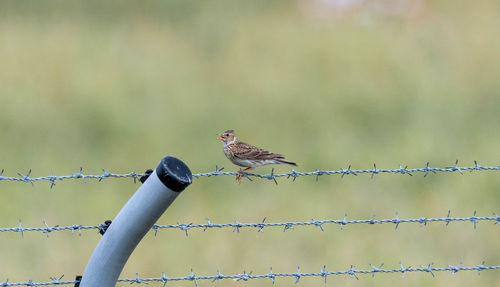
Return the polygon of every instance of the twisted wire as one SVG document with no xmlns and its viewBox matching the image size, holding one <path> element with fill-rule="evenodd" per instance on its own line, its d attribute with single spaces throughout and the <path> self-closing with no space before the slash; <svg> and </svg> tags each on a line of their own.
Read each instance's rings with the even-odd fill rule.
<svg viewBox="0 0 500 287">
<path fill-rule="evenodd" d="M 349 269 L 334 271 L 327 271 L 326 266 L 321 267 L 319 272 L 304 272 L 298 267 L 296 272 L 281 273 L 273 271 L 271 266 L 269 273 L 255 274 L 244 271 L 241 273 L 225 275 L 218 270 L 216 274 L 212 275 L 196 275 L 192 269 L 188 275 L 179 277 L 167 277 L 164 272 L 160 277 L 142 278 L 137 274 L 135 278 L 120 278 L 117 282 L 126 282 L 132 284 L 147 284 L 151 282 L 162 282 L 164 287 L 170 281 L 192 281 L 197 287 L 198 281 L 209 280 L 213 282 L 230 279 L 237 281 L 245 281 L 257 279 L 270 279 L 274 285 L 276 278 L 283 278 L 287 277 L 295 279 L 295 283 L 299 283 L 301 278 L 308 277 L 322 278 L 326 284 L 328 276 L 339 276 L 346 275 L 352 278 L 359 279 L 358 275 L 366 275 L 371 274 L 373 278 L 376 273 L 400 273 L 403 279 L 407 273 L 427 273 L 434 277 L 437 272 L 450 272 L 454 274 L 460 271 L 477 271 L 479 276 L 481 271 L 490 270 L 496 270 L 500 269 L 500 265 L 485 265 L 484 260 L 482 263 L 474 266 L 462 266 L 462 262 L 456 266 L 450 265 L 443 267 L 434 267 L 433 263 L 426 265 L 421 265 L 418 267 L 404 267 L 401 262 L 399 268 L 383 268 L 383 264 L 376 266 L 369 264 L 370 269 L 358 269 L 352 264 Z M 59 277 L 50 277 L 51 281 L 43 282 L 37 282 L 30 280 L 23 282 L 9 282 L 8 279 L 0 283 L 0 287 L 21 286 L 44 286 L 71 285 L 80 282 L 75 280 L 71 281 L 62 281 L 63 275 Z"/>
<path fill-rule="evenodd" d="M 292 178 L 294 182 L 297 177 L 310 176 L 315 176 L 317 181 L 321 175 L 340 175 L 342 178 L 347 175 L 370 174 L 372 179 L 375 175 L 386 173 L 391 174 L 412 175 L 418 173 L 422 173 L 425 177 L 430 173 L 436 174 L 441 173 L 450 173 L 457 172 L 463 175 L 465 171 L 473 172 L 474 171 L 500 171 L 500 166 L 481 166 L 475 160 L 473 166 L 458 166 L 458 160 L 454 165 L 442 168 L 438 167 L 430 167 L 428 162 L 423 168 L 411 168 L 401 166 L 395 169 L 383 169 L 377 168 L 375 163 L 371 169 L 352 169 L 350 165 L 346 169 L 342 168 L 337 170 L 316 170 L 308 172 L 300 172 L 293 170 L 287 173 L 280 173 L 274 174 L 274 168 L 270 174 L 262 174 L 241 172 L 241 176 L 248 179 L 257 178 L 272 180 L 277 184 L 276 178 Z M 68 175 L 56 176 L 52 174 L 49 176 L 31 177 L 31 170 L 26 174 L 18 173 L 18 177 L 3 176 L 4 169 L 0 171 L 0 181 L 9 181 L 29 183 L 33 185 L 38 181 L 47 181 L 51 184 L 51 188 L 59 181 L 74 179 L 82 179 L 84 183 L 88 179 L 95 179 L 99 181 L 111 178 L 132 178 L 135 182 L 146 174 L 133 172 L 122 174 L 113 173 L 103 169 L 103 174 L 84 174 L 81 167 L 79 172 Z M 211 172 L 199 173 L 193 174 L 193 178 L 220 176 L 237 176 L 240 172 L 223 172 L 223 168 L 219 168 L 216 166 L 215 170 Z"/>
<path fill-rule="evenodd" d="M 454 165 L 442 168 L 438 167 L 430 167 L 428 161 L 425 167 L 419 168 L 408 168 L 408 166 L 403 167 L 402 165 L 395 169 L 383 169 L 377 168 L 376 164 L 373 164 L 373 168 L 369 169 L 352 169 L 350 164 L 346 169 L 342 168 L 337 170 L 317 170 L 309 172 L 300 172 L 293 170 L 291 172 L 275 174 L 273 168 L 271 174 L 260 174 L 241 172 L 241 175 L 251 180 L 251 177 L 273 180 L 277 184 L 276 178 L 286 177 L 287 179 L 292 178 L 294 182 L 297 177 L 308 176 L 315 176 L 317 181 L 321 175 L 340 175 L 342 179 L 346 175 L 370 174 L 371 178 L 378 174 L 385 173 L 406 175 L 413 176 L 414 173 L 423 173 L 425 178 L 431 173 L 435 174 L 442 173 L 450 173 L 457 172 L 463 175 L 465 171 L 473 172 L 474 171 L 500 171 L 500 166 L 481 166 L 475 160 L 473 166 L 458 166 L 458 159 Z M 193 178 L 227 175 L 238 175 L 240 172 L 222 172 L 223 168 L 218 169 L 217 165 L 215 171 L 204 173 L 193 174 Z"/>
<path fill-rule="evenodd" d="M 476 211 L 474 211 L 473 216 L 465 217 L 451 217 L 451 213 L 449 210 L 446 217 L 438 217 L 400 218 L 397 212 L 394 218 L 377 219 L 373 217 L 369 219 L 364 219 L 348 220 L 346 215 L 341 219 L 331 219 L 303 221 L 283 222 L 267 222 L 265 217 L 261 222 L 247 223 L 236 221 L 233 223 L 212 223 L 208 218 L 205 224 L 182 223 L 161 225 L 157 224 L 153 225 L 152 229 L 156 236 L 159 229 L 177 229 L 184 232 L 188 236 L 190 230 L 195 229 L 199 229 L 205 231 L 208 229 L 220 229 L 229 228 L 234 232 L 238 232 L 242 229 L 247 228 L 255 228 L 259 232 L 263 232 L 264 228 L 283 228 L 284 232 L 298 226 L 317 227 L 324 232 L 323 225 L 336 224 L 342 230 L 344 226 L 351 224 L 363 224 L 367 225 L 384 224 L 394 224 L 397 230 L 399 224 L 410 223 L 417 223 L 421 226 L 431 223 L 443 222 L 447 225 L 452 222 L 472 222 L 475 230 L 479 221 L 492 222 L 500 226 L 500 216 L 495 213 L 491 216 L 476 216 Z M 65 226 L 54 225 L 50 226 L 43 220 L 45 227 L 23 227 L 20 220 L 19 225 L 14 227 L 8 227 L 0 228 L 0 232 L 20 232 L 23 238 L 25 232 L 42 232 L 48 237 L 50 233 L 58 231 L 66 231 L 77 232 L 80 236 L 83 230 L 101 230 L 105 224 L 91 225 L 82 225 L 76 224 Z"/>
</svg>

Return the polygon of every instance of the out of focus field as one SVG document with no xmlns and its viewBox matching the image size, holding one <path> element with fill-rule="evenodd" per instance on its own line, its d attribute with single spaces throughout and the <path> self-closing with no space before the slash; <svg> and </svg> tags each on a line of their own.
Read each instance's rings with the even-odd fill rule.
<svg viewBox="0 0 500 287">
<path fill-rule="evenodd" d="M 124 1 L 3 1 L 0 5 L 0 167 L 8 177 L 32 170 L 32 176 L 73 174 L 83 167 L 85 173 L 100 174 L 104 168 L 116 173 L 141 172 L 156 165 L 164 155 L 173 155 L 185 161 L 194 173 L 212 171 L 218 165 L 228 171 L 238 170 L 224 156 L 216 134 L 226 129 L 235 129 L 240 139 L 282 154 L 299 164 L 298 171 L 347 168 L 372 168 L 374 161 L 379 168 L 424 167 L 427 161 L 437 167 L 451 166 L 458 158 L 460 165 L 500 165 L 500 5 L 493 1 L 402 1 L 416 6 L 393 9 L 366 4 L 338 10 L 332 1 Z M 272 265 L 273 272 L 318 272 L 324 264 L 328 270 L 364 269 L 384 263 L 385 268 L 399 268 L 399 261 L 406 265 L 476 265 L 485 260 L 487 265 L 500 265 L 500 227 L 491 223 L 466 223 L 441 224 L 401 224 L 396 231 L 393 225 L 348 225 L 342 231 L 335 225 L 287 230 L 268 228 L 259 234 L 255 229 L 191 231 L 188 237 L 180 230 L 159 230 L 158 235 L 148 234 L 131 257 L 121 277 L 183 276 L 194 270 L 197 275 L 233 274 L 242 272 L 267 273 Z M 500 211 L 500 173 L 492 172 L 421 176 L 392 175 L 329 176 L 278 180 L 278 185 L 266 180 L 236 182 L 233 177 L 197 178 L 160 219 L 161 224 L 217 222 L 295 221 L 315 219 L 347 219 L 392 218 L 398 211 L 400 218 L 439 217 L 451 210 L 451 216 L 488 216 Z M 47 182 L 31 184 L 0 181 L 0 227 L 15 227 L 22 218 L 23 226 L 64 225 L 94 225 L 113 218 L 139 185 L 130 180 L 109 179 L 101 182 L 59 181 L 52 190 Z M 100 236 L 94 231 L 83 231 L 81 237 L 67 232 L 43 233 L 0 233 L 0 281 L 46 281 L 55 276 L 70 280 L 82 272 Z M 329 276 L 327 286 L 494 286 L 500 279 L 498 271 L 470 272 L 423 274 L 378 274 L 374 277 L 360 275 L 358 280 L 344 276 Z M 198 286 L 272 286 L 270 279 L 244 281 L 198 282 Z M 297 286 L 322 286 L 322 278 L 302 278 Z M 290 286 L 295 278 L 276 279 L 275 286 Z M 288 166 L 276 166 L 274 172 L 289 172 Z M 194 282 L 178 282 L 175 286 L 192 286 Z M 270 166 L 255 171 L 269 174 Z"/>
</svg>

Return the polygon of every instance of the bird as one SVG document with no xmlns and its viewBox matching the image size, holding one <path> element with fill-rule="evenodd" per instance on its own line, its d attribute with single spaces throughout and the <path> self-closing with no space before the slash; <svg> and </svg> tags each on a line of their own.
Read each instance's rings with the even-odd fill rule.
<svg viewBox="0 0 500 287">
<path fill-rule="evenodd" d="M 218 135 L 223 145 L 223 151 L 226 156 L 233 164 L 244 167 L 245 169 L 238 171 L 236 178 L 239 182 L 241 181 L 242 173 L 263 165 L 274 164 L 286 164 L 288 165 L 297 166 L 296 162 L 286 161 L 283 155 L 270 152 L 246 143 L 239 141 L 235 135 L 234 130 L 226 130 Z"/>
</svg>

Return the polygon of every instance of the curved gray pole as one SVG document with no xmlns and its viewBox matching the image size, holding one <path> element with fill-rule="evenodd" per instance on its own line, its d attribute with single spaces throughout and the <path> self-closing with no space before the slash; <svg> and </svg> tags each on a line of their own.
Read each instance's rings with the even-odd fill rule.
<svg viewBox="0 0 500 287">
<path fill-rule="evenodd" d="M 175 157 L 167 156 L 161 160 L 160 164 L 129 200 L 121 210 L 104 234 L 94 251 L 88 263 L 80 283 L 80 287 L 111 287 L 115 285 L 126 262 L 136 246 L 182 190 L 192 183 L 192 174 L 188 167 L 181 161 Z"/>
</svg>

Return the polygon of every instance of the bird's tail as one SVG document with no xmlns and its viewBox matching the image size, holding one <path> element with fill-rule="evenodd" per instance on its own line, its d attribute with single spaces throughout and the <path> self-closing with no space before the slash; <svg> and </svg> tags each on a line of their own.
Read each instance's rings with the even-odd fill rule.
<svg viewBox="0 0 500 287">
<path fill-rule="evenodd" d="M 293 162 L 288 161 L 281 159 L 277 159 L 278 162 L 282 164 L 286 164 L 294 166 L 297 166 L 297 164 Z"/>
</svg>

